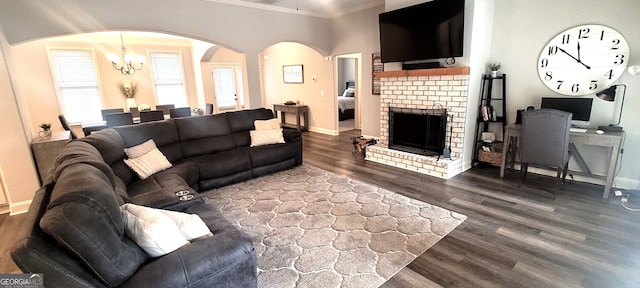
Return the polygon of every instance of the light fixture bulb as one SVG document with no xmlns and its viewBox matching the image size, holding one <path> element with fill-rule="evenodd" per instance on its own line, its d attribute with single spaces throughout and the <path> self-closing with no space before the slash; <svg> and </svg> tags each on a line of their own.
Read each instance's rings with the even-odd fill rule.
<svg viewBox="0 0 640 288">
<path fill-rule="evenodd" d="M 119 57 L 116 55 L 112 53 L 110 53 L 106 55 L 107 59 L 111 62 L 114 63 L 118 63 L 119 61 Z"/>
</svg>

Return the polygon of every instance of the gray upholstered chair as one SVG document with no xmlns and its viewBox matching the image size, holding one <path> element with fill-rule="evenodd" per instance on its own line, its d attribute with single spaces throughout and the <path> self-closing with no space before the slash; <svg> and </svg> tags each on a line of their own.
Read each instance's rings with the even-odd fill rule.
<svg viewBox="0 0 640 288">
<path fill-rule="evenodd" d="M 170 113 L 170 109 L 175 108 L 175 105 L 173 104 L 163 104 L 161 105 L 156 105 L 156 110 L 162 110 L 164 115 L 169 115 Z"/>
<path fill-rule="evenodd" d="M 182 107 L 180 108 L 171 108 L 169 113 L 170 117 L 171 118 L 190 117 L 191 115 L 191 108 L 189 107 Z"/>
<path fill-rule="evenodd" d="M 58 117 L 62 127 L 67 131 L 70 131 L 71 136 L 72 140 L 79 138 L 77 136 L 77 135 L 72 129 L 67 121 L 65 116 L 62 114 L 61 113 Z"/>
<path fill-rule="evenodd" d="M 563 183 L 566 177 L 570 157 L 569 146 L 569 137 L 572 117 L 572 113 L 553 109 L 541 109 L 522 112 L 522 134 L 520 138 L 519 156 L 521 164 L 522 180 L 524 182 L 530 164 L 535 166 L 550 167 L 557 169 L 557 173 L 558 183 Z"/>
<path fill-rule="evenodd" d="M 111 108 L 109 109 L 103 109 L 101 110 L 102 120 L 105 121 L 106 121 L 106 119 L 105 115 L 115 113 L 120 113 L 124 112 L 124 109 L 122 108 Z"/>
<path fill-rule="evenodd" d="M 132 115 L 133 118 L 139 118 L 140 116 L 140 112 L 138 107 L 129 107 L 129 111 Z"/>
<path fill-rule="evenodd" d="M 153 121 L 157 121 L 164 120 L 163 110 L 151 110 L 149 111 L 141 111 L 140 114 L 140 121 L 141 123 Z"/>
<path fill-rule="evenodd" d="M 125 113 L 115 113 L 107 114 L 104 116 L 106 121 L 106 125 L 109 127 L 119 126 L 126 125 L 132 125 L 133 123 L 133 119 L 132 114 L 128 112 L 123 112 Z"/>
</svg>

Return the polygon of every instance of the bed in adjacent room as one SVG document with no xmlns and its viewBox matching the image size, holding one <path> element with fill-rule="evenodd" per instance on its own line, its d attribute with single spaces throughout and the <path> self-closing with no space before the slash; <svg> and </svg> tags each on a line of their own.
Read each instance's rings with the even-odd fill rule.
<svg viewBox="0 0 640 288">
<path fill-rule="evenodd" d="M 355 111 L 355 90 L 352 82 L 347 82 L 347 87 L 343 94 L 337 97 L 338 99 L 338 103 L 339 121 L 347 120 L 350 119 L 354 119 Z"/>
</svg>

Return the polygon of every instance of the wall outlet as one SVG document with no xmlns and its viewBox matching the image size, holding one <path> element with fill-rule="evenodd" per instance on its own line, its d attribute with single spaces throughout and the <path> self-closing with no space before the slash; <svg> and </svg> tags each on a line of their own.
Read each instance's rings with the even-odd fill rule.
<svg viewBox="0 0 640 288">
<path fill-rule="evenodd" d="M 614 193 L 616 197 L 622 196 L 622 192 L 619 190 L 615 190 Z"/>
<path fill-rule="evenodd" d="M 320 96 L 323 97 L 325 96 L 325 92 L 324 91 L 320 91 Z"/>
</svg>

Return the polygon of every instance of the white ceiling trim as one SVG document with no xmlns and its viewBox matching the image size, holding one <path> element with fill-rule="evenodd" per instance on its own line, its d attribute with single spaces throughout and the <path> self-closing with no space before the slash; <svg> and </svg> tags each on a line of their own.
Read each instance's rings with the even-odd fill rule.
<svg viewBox="0 0 640 288">
<path fill-rule="evenodd" d="M 357 6 L 351 7 L 335 13 L 328 12 L 324 13 L 312 12 L 303 10 L 299 10 L 295 9 L 260 3 L 246 1 L 230 0 L 203 0 L 205 1 L 252 8 L 271 11 L 294 14 L 314 17 L 325 18 L 333 18 L 355 12 L 367 9 L 381 5 L 384 5 L 385 0 L 376 0 L 372 2 Z M 341 1 L 347 1 L 345 0 L 338 0 Z"/>
</svg>

